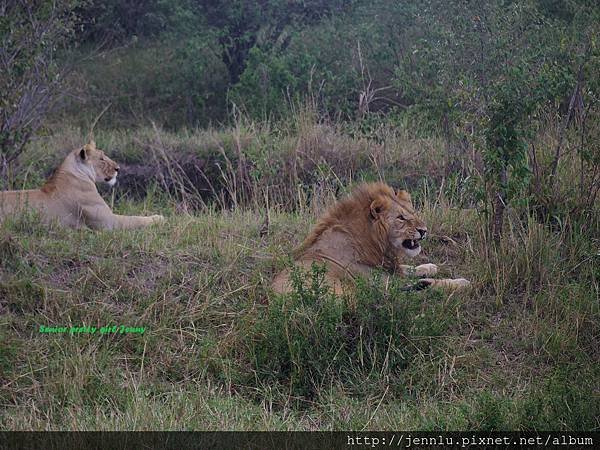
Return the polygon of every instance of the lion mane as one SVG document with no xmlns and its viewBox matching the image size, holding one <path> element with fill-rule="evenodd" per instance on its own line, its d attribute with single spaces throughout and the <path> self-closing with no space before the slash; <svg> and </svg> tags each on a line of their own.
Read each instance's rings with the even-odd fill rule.
<svg viewBox="0 0 600 450">
<path fill-rule="evenodd" d="M 309 252 L 311 247 L 329 230 L 342 232 L 347 235 L 352 246 L 362 262 L 375 266 L 384 262 L 388 263 L 386 256 L 387 240 L 387 224 L 381 221 L 371 222 L 369 213 L 372 203 L 376 200 L 387 206 L 396 194 L 392 188 L 383 183 L 361 184 L 353 191 L 351 196 L 336 203 L 325 213 L 302 244 L 294 251 L 295 255 L 300 257 L 305 253 Z M 408 200 L 405 191 L 401 191 L 402 198 Z"/>
</svg>

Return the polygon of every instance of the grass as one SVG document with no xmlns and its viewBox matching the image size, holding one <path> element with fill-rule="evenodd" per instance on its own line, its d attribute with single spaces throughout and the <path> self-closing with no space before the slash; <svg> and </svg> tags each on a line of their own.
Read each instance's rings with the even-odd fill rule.
<svg viewBox="0 0 600 450">
<path fill-rule="evenodd" d="M 211 212 L 196 216 L 171 215 L 167 225 L 138 231 L 94 232 L 42 227 L 29 217 L 6 222 L 2 227 L 0 296 L 2 308 L 2 377 L 0 425 L 8 429 L 426 429 L 592 429 L 598 426 L 597 370 L 598 300 L 585 278 L 556 286 L 544 283 L 532 297 L 525 286 L 516 286 L 500 304 L 488 287 L 496 282 L 484 268 L 475 269 L 468 245 L 459 246 L 458 266 L 448 270 L 473 277 L 475 289 L 451 295 L 433 291 L 408 294 L 367 281 L 354 299 L 333 300 L 318 292 L 313 296 L 301 291 L 290 298 L 276 298 L 267 291 L 271 276 L 286 257 L 289 239 L 297 241 L 310 220 L 288 214 L 272 212 L 272 233 L 266 238 L 259 238 L 260 216 L 248 210 L 225 213 Z M 145 334 L 71 335 L 38 333 L 39 326 L 109 325 L 145 326 Z M 440 233 L 453 231 L 441 224 L 433 228 Z M 291 351 L 286 342 L 286 335 L 296 343 Z M 443 248 L 427 252 L 440 255 L 448 250 Z M 498 263 L 511 264 L 507 257 Z"/>
<path fill-rule="evenodd" d="M 0 428 L 14 430 L 223 430 L 415 430 L 515 430 L 600 429 L 600 334 L 598 238 L 592 225 L 553 227 L 533 221 L 526 208 L 510 210 L 503 244 L 496 249 L 487 242 L 485 216 L 468 207 L 468 192 L 442 182 L 449 179 L 423 149 L 428 145 L 401 132 L 388 139 L 378 158 L 368 160 L 375 144 L 347 137 L 338 139 L 335 130 L 299 123 L 293 132 L 279 134 L 250 127 L 218 132 L 196 131 L 178 136 L 151 129 L 108 133 L 101 140 L 122 144 L 121 153 L 137 158 L 127 145 L 163 146 L 168 159 L 182 151 L 199 151 L 210 144 L 235 153 L 236 141 L 253 167 L 269 168 L 262 149 L 285 168 L 283 155 L 312 155 L 304 161 L 316 160 L 329 182 L 321 184 L 300 172 L 263 195 L 262 187 L 282 174 L 260 175 L 248 191 L 234 193 L 238 204 L 222 202 L 196 210 L 190 208 L 193 191 L 173 192 L 158 183 L 143 196 L 104 193 L 117 212 L 143 214 L 159 212 L 169 217 L 166 224 L 142 230 L 98 232 L 41 225 L 34 214 L 15 217 L 0 224 Z M 416 180 L 435 170 L 430 184 L 414 184 L 412 190 L 432 235 L 417 262 L 437 262 L 446 276 L 463 276 L 473 281 L 473 289 L 454 293 L 430 291 L 408 293 L 400 290 L 406 279 L 383 284 L 377 276 L 361 281 L 354 296 L 333 299 L 319 282 L 320 272 L 297 275 L 295 293 L 280 298 L 268 290 L 273 274 L 287 264 L 292 247 L 300 242 L 328 202 L 358 180 L 391 174 L 406 155 L 413 155 L 408 169 Z M 80 132 L 68 129 L 30 150 L 29 178 L 19 181 L 25 186 L 37 184 L 58 157 L 47 148 L 75 146 Z M 145 333 L 67 334 L 39 333 L 39 326 L 145 326 Z M 350 142 L 351 152 L 362 157 L 355 168 L 324 150 Z M 223 189 L 231 189 L 231 172 L 223 171 Z M 290 190 L 297 181 L 305 184 L 302 189 Z M 294 197 L 276 202 L 282 192 Z M 268 234 L 260 233 L 268 216 Z M 299 129 L 303 138 L 292 139 Z"/>
</svg>

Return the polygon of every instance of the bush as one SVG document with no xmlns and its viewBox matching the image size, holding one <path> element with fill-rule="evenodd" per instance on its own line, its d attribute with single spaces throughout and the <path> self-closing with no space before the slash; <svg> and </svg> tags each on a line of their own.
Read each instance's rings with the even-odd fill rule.
<svg viewBox="0 0 600 450">
<path fill-rule="evenodd" d="M 123 128 L 144 122 L 154 121 L 169 128 L 192 127 L 199 125 L 205 126 L 226 116 L 226 93 L 225 68 L 211 49 L 212 41 L 206 36 L 181 39 L 166 36 L 160 41 L 135 41 L 123 47 L 111 50 L 110 58 L 105 53 L 89 56 L 78 63 L 76 74 L 70 81 L 78 92 L 80 99 L 77 103 L 64 105 L 63 115 L 86 130 L 100 110 L 110 102 L 111 108 L 102 120 L 103 125 Z M 82 54 L 90 53 L 88 48 Z"/>
<path fill-rule="evenodd" d="M 308 273 L 293 268 L 292 276 L 293 293 L 275 296 L 251 326 L 249 332 L 239 334 L 244 336 L 243 347 L 247 356 L 251 374 L 244 384 L 260 387 L 278 385 L 291 396 L 304 400 L 314 399 L 329 385 L 342 384 L 347 391 L 358 393 L 376 388 L 385 379 L 392 391 L 405 396 L 402 372 L 409 367 L 416 353 L 429 346 L 429 340 L 410 341 L 413 336 L 437 336 L 444 332 L 448 324 L 443 317 L 443 307 L 433 307 L 421 310 L 424 297 L 437 298 L 436 292 L 420 293 L 404 292 L 402 279 L 392 279 L 387 287 L 379 275 L 358 281 L 355 292 L 352 296 L 334 297 L 325 282 L 325 267 L 315 264 Z"/>
</svg>

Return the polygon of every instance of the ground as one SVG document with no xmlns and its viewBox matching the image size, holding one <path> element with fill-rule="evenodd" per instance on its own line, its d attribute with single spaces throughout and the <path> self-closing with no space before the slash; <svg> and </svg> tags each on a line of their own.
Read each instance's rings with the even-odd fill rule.
<svg viewBox="0 0 600 450">
<path fill-rule="evenodd" d="M 400 288 L 411 280 L 397 278 L 385 285 L 378 275 L 361 281 L 354 296 L 333 299 L 319 283 L 319 272 L 300 274 L 294 294 L 280 298 L 268 290 L 273 274 L 288 263 L 292 248 L 304 238 L 328 201 L 344 193 L 313 191 L 300 209 L 271 204 L 265 227 L 266 207 L 260 204 L 215 204 L 194 209 L 186 208 L 186 198 L 163 193 L 159 184 L 141 199 L 118 189 L 103 194 L 119 213 L 165 214 L 167 223 L 140 230 L 95 232 L 42 225 L 35 215 L 16 216 L 0 225 L 0 428 L 15 430 L 152 430 L 334 430 L 361 429 L 484 430 L 599 429 L 599 268 L 595 237 L 573 227 L 555 229 L 509 209 L 503 242 L 497 249 L 487 239 L 485 214 L 448 196 L 443 186 L 415 192 L 415 201 L 428 225 L 431 235 L 417 261 L 439 264 L 442 274 L 472 279 L 472 288 L 454 293 L 432 290 L 406 293 Z M 71 327 L 97 326 L 96 333 L 70 333 Z M 39 332 L 41 326 L 67 328 L 67 332 Z M 139 328 L 122 334 L 120 326 Z"/>
</svg>

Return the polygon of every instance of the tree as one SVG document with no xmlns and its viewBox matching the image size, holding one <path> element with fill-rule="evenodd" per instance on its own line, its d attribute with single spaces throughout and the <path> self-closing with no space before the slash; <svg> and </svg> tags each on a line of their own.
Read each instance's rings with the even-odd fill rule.
<svg viewBox="0 0 600 450">
<path fill-rule="evenodd" d="M 78 33 L 78 39 L 84 42 L 115 44 L 120 44 L 134 36 L 155 37 L 164 31 L 182 25 L 175 20 L 182 9 L 186 11 L 187 0 L 90 0 L 80 7 L 77 11 L 81 21 L 81 28 Z"/>
<path fill-rule="evenodd" d="M 72 37 L 76 22 L 76 18 L 73 12 L 77 4 L 76 0 L 56 2 L 51 0 L 1 0 L 0 6 L 0 184 L 9 185 L 9 168 L 16 161 L 31 137 L 41 125 L 48 113 L 52 111 L 64 88 L 64 71 L 56 62 L 55 55 L 62 45 Z"/>
<path fill-rule="evenodd" d="M 236 85 L 246 67 L 251 49 L 256 46 L 262 47 L 277 46 L 281 49 L 286 47 L 289 43 L 290 37 L 288 32 L 291 27 L 315 24 L 323 18 L 329 15 L 342 13 L 352 6 L 354 2 L 349 0 L 230 0 L 223 1 L 210 0 L 190 0 L 208 26 L 216 30 L 221 48 L 223 61 L 228 70 L 230 85 Z"/>
<path fill-rule="evenodd" d="M 565 26 L 541 12 L 536 1 L 521 1 L 488 2 L 483 0 L 448 2 L 429 0 L 414 18 L 415 24 L 423 30 L 422 38 L 416 42 L 412 51 L 408 53 L 398 71 L 398 83 L 412 91 L 413 101 L 438 118 L 457 134 L 468 137 L 479 150 L 484 163 L 481 179 L 484 196 L 490 213 L 490 233 L 495 242 L 499 242 L 502 232 L 506 205 L 524 193 L 530 173 L 527 156 L 528 139 L 533 130 L 537 112 L 545 106 L 561 102 L 570 95 L 570 88 L 576 83 L 577 66 L 569 63 L 574 49 L 565 38 Z"/>
</svg>

